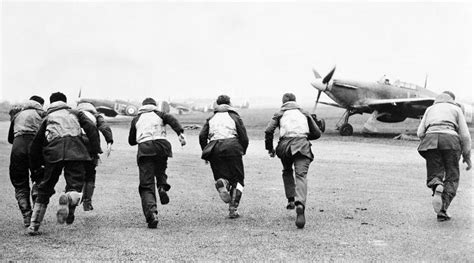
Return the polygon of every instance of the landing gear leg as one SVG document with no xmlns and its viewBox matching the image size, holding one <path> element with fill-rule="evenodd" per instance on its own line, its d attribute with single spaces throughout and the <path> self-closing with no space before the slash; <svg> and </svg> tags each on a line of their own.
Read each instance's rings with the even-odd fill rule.
<svg viewBox="0 0 474 263">
<path fill-rule="evenodd" d="M 349 109 L 345 111 L 345 112 L 341 118 L 337 125 L 337 130 L 339 130 L 340 135 L 345 136 L 351 136 L 353 133 L 353 127 L 348 123 L 349 117 L 356 113 Z M 342 124 L 339 123 L 343 122 L 342 123 Z"/>
</svg>

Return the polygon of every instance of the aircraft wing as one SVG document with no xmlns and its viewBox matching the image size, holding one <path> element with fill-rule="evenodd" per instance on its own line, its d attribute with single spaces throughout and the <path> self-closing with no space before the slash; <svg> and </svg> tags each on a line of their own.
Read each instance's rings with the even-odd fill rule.
<svg viewBox="0 0 474 263">
<path fill-rule="evenodd" d="M 172 106 L 178 110 L 184 111 L 186 112 L 190 111 L 190 108 L 184 106 L 179 105 L 175 106 Z"/>
<path fill-rule="evenodd" d="M 435 98 L 401 98 L 399 99 L 384 99 L 370 100 L 366 101 L 366 105 L 370 108 L 378 111 L 379 112 L 385 112 L 394 115 L 402 117 L 417 118 L 422 117 L 426 109 L 434 103 Z"/>
<path fill-rule="evenodd" d="M 421 105 L 425 105 L 429 106 L 433 104 L 435 98 L 400 98 L 398 99 L 385 99 L 369 100 L 366 102 L 368 106 L 372 106 L 376 107 L 378 105 L 391 105 L 395 106 L 398 104 L 404 104 Z"/>
<path fill-rule="evenodd" d="M 103 114 L 108 117 L 114 117 L 118 115 L 118 113 L 114 110 L 108 107 L 100 106 L 98 107 L 96 107 L 96 109 L 98 112 Z"/>
</svg>

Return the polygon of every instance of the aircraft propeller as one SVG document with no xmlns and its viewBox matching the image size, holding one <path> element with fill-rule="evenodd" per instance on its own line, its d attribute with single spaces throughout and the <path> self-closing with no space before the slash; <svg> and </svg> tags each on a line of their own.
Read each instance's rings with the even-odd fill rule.
<svg viewBox="0 0 474 263">
<path fill-rule="evenodd" d="M 336 66 L 334 66 L 332 70 L 326 75 L 322 81 L 323 84 L 328 84 L 330 80 L 331 80 L 336 68 Z"/>
<path fill-rule="evenodd" d="M 329 89 L 329 84 L 330 80 L 331 80 L 336 68 L 336 66 L 334 66 L 332 70 L 322 79 L 321 83 L 326 85 L 325 86 L 325 87 L 318 83 L 312 83 L 313 87 L 315 87 L 318 91 L 317 100 L 316 98 L 315 104 L 313 108 L 313 113 L 316 111 L 317 105 L 319 102 L 319 101 L 322 91 L 325 91 Z M 321 75 L 314 69 L 313 68 L 313 73 L 316 79 L 321 79 Z"/>
</svg>

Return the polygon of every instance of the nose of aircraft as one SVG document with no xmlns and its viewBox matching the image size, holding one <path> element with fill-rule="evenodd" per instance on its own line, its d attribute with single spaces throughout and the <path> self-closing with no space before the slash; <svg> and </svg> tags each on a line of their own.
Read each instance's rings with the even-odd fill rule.
<svg viewBox="0 0 474 263">
<path fill-rule="evenodd" d="M 311 83 L 311 84 L 313 87 L 320 91 L 326 91 L 327 87 L 327 85 L 322 83 L 322 80 L 320 79 L 318 79 Z"/>
</svg>

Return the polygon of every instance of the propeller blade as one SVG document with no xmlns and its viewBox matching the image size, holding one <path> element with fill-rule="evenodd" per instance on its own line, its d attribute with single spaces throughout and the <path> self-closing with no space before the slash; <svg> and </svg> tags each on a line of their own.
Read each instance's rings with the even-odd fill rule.
<svg viewBox="0 0 474 263">
<path fill-rule="evenodd" d="M 427 86 L 428 74 L 426 74 L 425 79 L 424 88 L 426 89 Z"/>
<path fill-rule="evenodd" d="M 81 96 L 82 87 L 81 87 L 78 94 L 78 97 L 80 100 Z"/>
<path fill-rule="evenodd" d="M 326 84 L 331 80 L 336 68 L 336 66 L 334 66 L 332 70 L 326 75 L 322 81 L 323 84 Z"/>
<path fill-rule="evenodd" d="M 313 111 L 311 112 L 315 113 L 316 111 L 317 106 L 322 92 L 321 90 L 318 90 L 318 93 L 317 98 L 315 102 L 315 106 L 314 104 Z"/>
<path fill-rule="evenodd" d="M 316 79 L 321 79 L 321 77 L 319 73 L 313 68 L 313 73 Z"/>
</svg>

